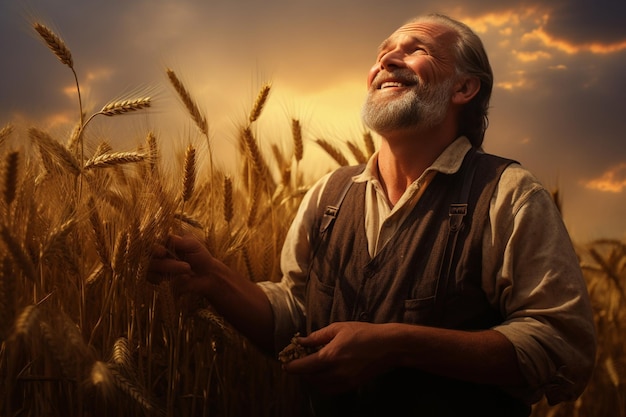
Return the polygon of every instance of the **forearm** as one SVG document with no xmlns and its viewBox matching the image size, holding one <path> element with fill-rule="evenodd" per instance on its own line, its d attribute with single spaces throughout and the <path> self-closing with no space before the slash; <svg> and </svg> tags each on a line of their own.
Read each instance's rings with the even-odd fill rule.
<svg viewBox="0 0 626 417">
<path fill-rule="evenodd" d="M 504 386 L 518 386 L 526 383 L 520 371 L 514 345 L 504 336 L 495 330 L 463 331 L 402 324 L 385 324 L 385 340 L 388 344 L 389 354 L 394 365 L 415 368 L 431 373 L 451 378 L 477 383 L 492 384 Z"/>
<path fill-rule="evenodd" d="M 215 309 L 231 324 L 258 347 L 266 353 L 274 353 L 274 348 L 273 334 L 274 324 L 272 308 L 267 297 L 261 288 L 253 282 L 242 276 L 222 264 L 215 266 L 211 274 L 210 286 L 205 295 Z"/>
</svg>

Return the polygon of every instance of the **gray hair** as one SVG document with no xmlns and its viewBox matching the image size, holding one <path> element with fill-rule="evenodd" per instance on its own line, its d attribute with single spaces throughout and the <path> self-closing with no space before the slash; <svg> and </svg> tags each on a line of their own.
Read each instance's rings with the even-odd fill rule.
<svg viewBox="0 0 626 417">
<path fill-rule="evenodd" d="M 488 112 L 490 99 L 493 87 L 493 74 L 486 51 L 480 38 L 465 24 L 442 14 L 435 13 L 417 17 L 409 23 L 428 22 L 440 24 L 456 32 L 458 36 L 456 45 L 454 45 L 456 70 L 458 75 L 469 75 L 477 77 L 480 81 L 480 89 L 476 96 L 468 103 L 462 111 L 459 123 L 459 130 L 458 134 L 467 136 L 475 148 L 481 147 L 488 124 Z"/>
</svg>

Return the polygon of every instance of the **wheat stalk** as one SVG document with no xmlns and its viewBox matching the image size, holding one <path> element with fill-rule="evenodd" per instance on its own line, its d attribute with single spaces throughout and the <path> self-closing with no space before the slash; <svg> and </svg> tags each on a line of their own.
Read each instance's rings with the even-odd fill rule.
<svg viewBox="0 0 626 417">
<path fill-rule="evenodd" d="M 253 226 L 255 222 L 256 216 L 258 209 L 260 191 L 259 187 L 252 187 L 252 194 L 250 199 L 246 224 L 249 228 Z"/>
<path fill-rule="evenodd" d="M 83 167 L 86 170 L 98 168 L 119 166 L 123 164 L 140 162 L 145 160 L 146 156 L 147 155 L 135 152 L 115 152 L 111 153 L 107 153 L 92 157 L 87 161 Z"/>
<path fill-rule="evenodd" d="M 74 68 L 73 59 L 70 50 L 62 40 L 50 29 L 44 25 L 39 23 L 34 23 L 33 27 L 45 42 L 47 45 L 62 63 L 72 69 Z"/>
<path fill-rule="evenodd" d="M 112 116 L 140 110 L 151 106 L 151 97 L 144 97 L 131 100 L 130 99 L 119 101 L 114 101 L 107 104 L 96 114 L 101 114 L 107 116 Z"/>
<path fill-rule="evenodd" d="M 197 126 L 204 135 L 208 138 L 208 124 L 206 118 L 201 113 L 195 101 L 192 99 L 190 94 L 173 70 L 167 68 L 166 72 L 171 83 Z"/>
<path fill-rule="evenodd" d="M 161 301 L 161 305 L 164 316 L 164 322 L 168 329 L 175 329 L 177 325 L 177 311 L 173 293 L 172 284 L 170 281 L 164 281 L 159 282 L 158 288 L 159 300 Z"/>
<path fill-rule="evenodd" d="M 281 178 L 281 186 L 285 184 L 289 184 L 291 176 L 291 168 L 290 164 L 283 155 L 276 143 L 271 144 L 271 149 L 278 166 L 280 168 Z"/>
<path fill-rule="evenodd" d="M 14 200 L 16 195 L 17 185 L 18 170 L 19 158 L 19 151 L 13 151 L 8 154 L 6 160 L 6 167 L 4 179 L 4 198 L 6 206 L 10 206 Z"/>
<path fill-rule="evenodd" d="M 13 322 L 15 313 L 16 283 L 16 281 L 11 272 L 11 264 L 8 257 L 2 257 L 0 275 L 0 345 L 4 339 L 5 340 L 8 334 L 10 324 Z"/>
<path fill-rule="evenodd" d="M 335 147 L 327 141 L 323 139 L 317 139 L 315 142 L 330 156 L 341 166 L 345 166 L 350 165 L 348 161 L 342 153 Z"/>
<path fill-rule="evenodd" d="M 249 122 L 252 123 L 258 119 L 261 114 L 270 92 L 271 88 L 271 83 L 265 83 L 260 90 L 254 103 L 249 116 Z"/>
</svg>

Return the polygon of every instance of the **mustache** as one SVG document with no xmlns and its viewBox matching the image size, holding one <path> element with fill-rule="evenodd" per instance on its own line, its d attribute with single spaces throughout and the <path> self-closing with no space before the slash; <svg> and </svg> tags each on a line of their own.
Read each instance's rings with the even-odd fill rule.
<svg viewBox="0 0 626 417">
<path fill-rule="evenodd" d="M 391 71 L 382 70 L 376 74 L 372 81 L 371 86 L 374 89 L 378 89 L 385 82 L 393 81 L 395 82 L 399 82 L 406 85 L 417 85 L 421 84 L 421 80 L 419 76 L 412 71 L 408 69 L 399 69 Z"/>
</svg>

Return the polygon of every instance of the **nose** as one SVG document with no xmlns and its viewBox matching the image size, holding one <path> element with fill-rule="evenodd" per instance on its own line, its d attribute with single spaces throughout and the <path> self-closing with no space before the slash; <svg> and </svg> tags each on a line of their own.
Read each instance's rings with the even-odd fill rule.
<svg viewBox="0 0 626 417">
<path fill-rule="evenodd" d="M 398 47 L 394 49 L 390 50 L 383 55 L 379 58 L 380 69 L 390 70 L 396 68 L 404 66 L 403 53 Z"/>
<path fill-rule="evenodd" d="M 370 87 L 374 79 L 379 72 L 384 70 L 390 72 L 394 70 L 399 68 L 406 67 L 404 60 L 404 53 L 402 49 L 398 47 L 390 49 L 380 56 L 373 66 L 372 66 L 368 75 L 367 84 L 368 88 Z"/>
</svg>

